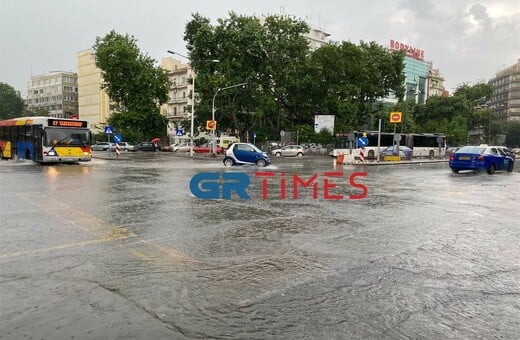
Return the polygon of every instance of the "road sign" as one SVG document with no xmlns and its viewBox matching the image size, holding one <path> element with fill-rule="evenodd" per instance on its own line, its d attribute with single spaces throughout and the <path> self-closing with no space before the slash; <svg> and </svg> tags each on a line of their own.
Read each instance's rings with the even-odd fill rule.
<svg viewBox="0 0 520 340">
<path fill-rule="evenodd" d="M 280 131 L 280 136 L 283 137 L 285 135 L 285 131 L 283 130 Z"/>
<path fill-rule="evenodd" d="M 185 134 L 184 129 L 176 129 L 176 136 L 183 136 Z"/>
<path fill-rule="evenodd" d="M 113 134 L 114 132 L 114 128 L 111 126 L 105 126 L 104 131 L 105 134 L 110 135 L 108 134 Z"/>
<path fill-rule="evenodd" d="M 402 138 L 401 134 L 394 134 L 394 140 L 397 144 L 398 143 L 400 142 Z"/>
<path fill-rule="evenodd" d="M 390 123 L 401 123 L 402 119 L 402 112 L 391 112 L 390 115 Z"/>
<path fill-rule="evenodd" d="M 119 134 L 114 134 L 113 139 L 115 143 L 119 143 L 123 141 L 123 139 L 121 135 Z"/>
<path fill-rule="evenodd" d="M 209 130 L 216 130 L 216 126 L 217 124 L 216 120 L 207 120 L 206 123 L 206 129 Z"/>
<path fill-rule="evenodd" d="M 369 142 L 368 143 L 368 138 L 365 136 L 361 136 L 363 137 L 358 138 L 358 143 L 357 141 L 358 147 L 363 147 L 367 146 Z"/>
</svg>

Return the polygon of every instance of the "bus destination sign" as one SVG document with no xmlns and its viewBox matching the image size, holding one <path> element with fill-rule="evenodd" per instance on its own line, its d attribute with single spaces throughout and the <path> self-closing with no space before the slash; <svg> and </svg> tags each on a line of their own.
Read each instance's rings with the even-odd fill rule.
<svg viewBox="0 0 520 340">
<path fill-rule="evenodd" d="M 48 126 L 61 127 L 79 128 L 83 128 L 87 127 L 87 121 L 73 120 L 52 119 L 48 119 Z"/>
</svg>

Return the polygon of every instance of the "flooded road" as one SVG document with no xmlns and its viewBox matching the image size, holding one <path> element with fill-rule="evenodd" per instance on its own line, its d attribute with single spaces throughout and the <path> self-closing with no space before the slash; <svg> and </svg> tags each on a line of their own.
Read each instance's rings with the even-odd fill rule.
<svg viewBox="0 0 520 340">
<path fill-rule="evenodd" d="M 426 339 L 496 338 L 517 339 L 520 329 L 520 166 L 513 173 L 481 174 L 452 174 L 446 163 L 381 166 L 344 166 L 333 169 L 331 158 L 275 159 L 269 168 L 224 168 L 220 162 L 177 157 L 166 154 L 135 154 L 123 160 L 96 159 L 85 165 L 40 166 L 29 162 L 0 161 L 0 338 L 80 339 L 246 338 L 250 339 L 283 338 L 365 339 L 369 338 Z M 197 172 L 245 172 L 252 179 L 247 191 L 251 199 L 203 200 L 193 196 L 188 183 Z M 298 198 L 293 200 L 292 173 L 306 180 L 317 173 L 317 199 L 310 188 L 298 187 Z M 323 192 L 326 171 L 344 172 L 342 177 L 328 177 L 336 186 L 329 191 L 344 196 L 342 200 L 325 200 Z M 366 176 L 354 179 L 368 189 L 365 199 L 352 200 L 347 197 L 362 191 L 348 182 L 350 174 L 366 170 Z M 255 171 L 272 171 L 275 177 L 269 179 L 269 196 L 263 200 L 262 177 L 255 176 Z M 286 199 L 280 198 L 281 187 L 286 187 Z"/>
</svg>

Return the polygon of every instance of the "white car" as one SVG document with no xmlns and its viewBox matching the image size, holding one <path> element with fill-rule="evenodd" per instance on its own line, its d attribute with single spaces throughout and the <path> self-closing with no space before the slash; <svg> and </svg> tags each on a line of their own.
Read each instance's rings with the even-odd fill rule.
<svg viewBox="0 0 520 340">
<path fill-rule="evenodd" d="M 290 156 L 303 157 L 304 153 L 304 149 L 302 146 L 298 145 L 287 145 L 277 149 L 275 149 L 271 151 L 272 155 L 273 155 L 277 157 L 286 156 Z"/>
<path fill-rule="evenodd" d="M 167 148 L 168 151 L 177 152 L 189 152 L 190 150 L 190 145 L 188 144 L 179 144 L 175 143 L 177 144 L 172 144 L 168 147 Z"/>
</svg>

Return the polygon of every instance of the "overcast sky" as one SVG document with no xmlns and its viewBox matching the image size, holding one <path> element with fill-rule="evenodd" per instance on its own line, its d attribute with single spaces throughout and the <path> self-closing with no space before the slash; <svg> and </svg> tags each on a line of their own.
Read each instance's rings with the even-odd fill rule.
<svg viewBox="0 0 520 340">
<path fill-rule="evenodd" d="M 520 0 L 275 0 L 248 1 L 240 0 L 148 0 L 0 0 L 0 81 L 11 85 L 25 96 L 30 76 L 42 74 L 55 70 L 71 71 L 76 72 L 77 52 L 92 47 L 97 36 L 103 36 L 113 29 L 122 34 L 127 33 L 134 36 L 141 51 L 158 60 L 172 55 L 165 53 L 168 49 L 186 53 L 183 37 L 185 25 L 191 18 L 191 14 L 197 12 L 211 20 L 212 24 L 216 24 L 216 19 L 227 17 L 230 10 L 242 15 L 282 14 L 293 15 L 323 29 L 331 34 L 330 39 L 337 41 L 374 41 L 387 47 L 391 38 L 425 51 L 425 59 L 431 61 L 446 79 L 445 84 L 450 91 L 463 83 L 473 83 L 490 80 L 500 68 L 515 64 L 520 57 Z"/>
</svg>

